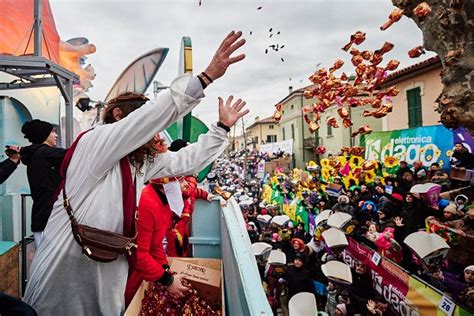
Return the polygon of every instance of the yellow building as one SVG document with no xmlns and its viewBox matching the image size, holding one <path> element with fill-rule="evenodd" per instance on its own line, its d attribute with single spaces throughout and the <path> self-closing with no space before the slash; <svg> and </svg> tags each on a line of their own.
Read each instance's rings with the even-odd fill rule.
<svg viewBox="0 0 474 316">
<path fill-rule="evenodd" d="M 443 88 L 440 75 L 442 69 L 441 60 L 437 56 L 425 60 L 421 62 L 392 73 L 379 88 L 387 88 L 394 85 L 400 89 L 400 93 L 393 98 L 393 112 L 382 119 L 384 131 L 388 131 L 415 127 L 435 125 L 439 124 L 440 114 L 434 110 L 437 106 L 436 100 Z"/>
<path fill-rule="evenodd" d="M 247 145 L 251 145 L 252 148 L 260 149 L 260 144 L 272 143 L 277 142 L 281 140 L 280 131 L 278 127 L 276 122 L 273 117 L 269 117 L 262 119 L 256 117 L 254 122 L 250 124 L 250 126 L 246 127 L 246 131 Z"/>
<path fill-rule="evenodd" d="M 305 88 L 302 88 L 294 91 L 290 86 L 289 95 L 276 104 L 282 104 L 282 116 L 279 124 L 282 141 L 293 139 L 294 166 L 298 168 L 305 168 L 305 162 L 315 159 L 315 149 L 318 143 L 317 133 L 311 134 L 303 118 L 302 112 L 302 108 L 306 105 L 314 103 L 314 100 L 306 99 L 303 95 Z"/>
</svg>

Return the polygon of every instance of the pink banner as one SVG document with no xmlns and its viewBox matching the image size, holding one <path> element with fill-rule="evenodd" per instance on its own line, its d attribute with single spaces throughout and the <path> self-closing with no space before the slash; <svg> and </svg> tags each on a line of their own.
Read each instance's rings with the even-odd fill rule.
<svg viewBox="0 0 474 316">
<path fill-rule="evenodd" d="M 375 251 L 357 242 L 351 238 L 348 238 L 349 242 L 349 245 L 343 253 L 345 263 L 353 267 L 355 259 L 356 260 L 363 262 L 372 274 L 373 288 L 386 299 L 396 311 L 402 315 L 412 315 L 412 308 L 406 298 L 409 288 L 409 275 L 389 261 L 383 258 Z"/>
</svg>

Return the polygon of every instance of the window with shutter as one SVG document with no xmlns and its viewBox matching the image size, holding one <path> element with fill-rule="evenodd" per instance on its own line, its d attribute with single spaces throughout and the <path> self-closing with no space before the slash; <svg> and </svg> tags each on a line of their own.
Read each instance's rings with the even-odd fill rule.
<svg viewBox="0 0 474 316">
<path fill-rule="evenodd" d="M 421 95 L 421 91 L 420 86 L 412 89 L 407 90 L 408 113 L 408 124 L 409 128 L 422 126 L 422 112 Z"/>
</svg>

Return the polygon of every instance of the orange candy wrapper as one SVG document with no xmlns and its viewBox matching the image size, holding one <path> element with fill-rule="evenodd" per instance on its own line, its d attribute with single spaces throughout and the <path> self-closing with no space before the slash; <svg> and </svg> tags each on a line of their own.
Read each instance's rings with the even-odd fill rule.
<svg viewBox="0 0 474 316">
<path fill-rule="evenodd" d="M 327 116 L 326 123 L 329 125 L 334 128 L 339 128 L 339 126 L 336 120 L 337 119 L 332 116 L 329 116 L 328 118 Z"/>
<path fill-rule="evenodd" d="M 409 50 L 408 54 L 410 58 L 416 58 L 422 55 L 423 54 L 425 54 L 425 50 L 424 50 L 423 46 L 418 46 L 414 48 L 413 48 L 410 50 Z"/>
<path fill-rule="evenodd" d="M 349 118 L 350 114 L 349 110 L 343 107 L 342 107 L 337 110 L 337 111 L 339 115 L 342 119 L 346 119 Z"/>
<path fill-rule="evenodd" d="M 422 22 L 423 22 L 427 15 L 431 13 L 431 11 L 432 11 L 430 7 L 426 2 L 423 2 L 419 4 L 413 9 L 413 13 L 417 16 L 419 21 Z"/>
<path fill-rule="evenodd" d="M 380 28 L 383 31 L 387 29 L 394 23 L 399 21 L 403 15 L 404 14 L 404 10 L 402 9 L 395 8 L 391 13 L 388 18 L 388 21 L 383 24 Z"/>
<path fill-rule="evenodd" d="M 375 51 L 374 54 L 384 55 L 385 54 L 389 52 L 394 48 L 394 44 L 389 42 L 384 42 L 384 43 L 381 49 Z"/>
<path fill-rule="evenodd" d="M 342 50 L 347 51 L 351 48 L 352 44 L 360 45 L 361 43 L 365 41 L 366 37 L 366 33 L 359 31 L 357 31 L 357 32 L 352 35 L 351 34 L 350 42 L 343 46 Z"/>
<path fill-rule="evenodd" d="M 359 126 L 358 130 L 352 133 L 351 136 L 354 137 L 358 135 L 364 135 L 369 134 L 373 131 L 372 130 L 369 126 L 370 125 L 365 125 L 360 127 Z"/>
<path fill-rule="evenodd" d="M 399 61 L 395 60 L 390 60 L 385 68 L 386 71 L 392 71 L 397 69 L 400 63 Z"/>
<path fill-rule="evenodd" d="M 330 73 L 332 73 L 337 70 L 341 68 L 344 64 L 344 61 L 340 59 L 337 59 L 334 64 L 329 70 Z"/>
</svg>

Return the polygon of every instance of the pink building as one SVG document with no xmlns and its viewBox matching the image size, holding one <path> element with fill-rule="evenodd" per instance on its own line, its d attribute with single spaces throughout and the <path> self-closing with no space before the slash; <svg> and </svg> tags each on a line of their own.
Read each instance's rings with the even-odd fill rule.
<svg viewBox="0 0 474 316">
<path fill-rule="evenodd" d="M 396 130 L 422 126 L 439 125 L 440 114 L 435 111 L 437 105 L 436 100 L 442 90 L 442 85 L 440 75 L 442 68 L 440 59 L 436 56 L 402 69 L 391 74 L 388 78 L 380 87 L 382 89 L 395 85 L 400 89 L 400 93 L 393 98 L 393 112 L 382 119 L 383 123 L 382 129 L 385 131 Z"/>
</svg>

